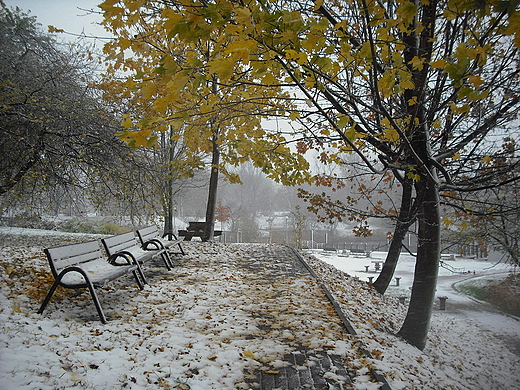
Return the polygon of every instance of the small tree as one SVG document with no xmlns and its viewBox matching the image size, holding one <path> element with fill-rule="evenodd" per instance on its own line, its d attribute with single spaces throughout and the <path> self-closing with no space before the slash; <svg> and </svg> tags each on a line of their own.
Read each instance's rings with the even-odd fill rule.
<svg viewBox="0 0 520 390">
<path fill-rule="evenodd" d="M 223 205 L 219 202 L 216 208 L 215 215 L 215 219 L 221 223 L 221 230 L 223 230 L 223 224 L 229 220 L 231 216 L 230 210 L 229 207 Z"/>
<path fill-rule="evenodd" d="M 300 211 L 301 206 L 295 206 L 295 211 L 291 212 L 293 216 L 294 220 L 294 242 L 295 246 L 299 249 L 303 248 L 303 236 L 304 230 L 306 226 L 306 219 L 304 215 Z"/>
</svg>

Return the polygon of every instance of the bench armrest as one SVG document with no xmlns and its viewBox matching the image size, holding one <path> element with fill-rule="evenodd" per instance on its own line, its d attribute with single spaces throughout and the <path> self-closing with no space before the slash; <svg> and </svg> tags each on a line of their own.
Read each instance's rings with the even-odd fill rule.
<svg viewBox="0 0 520 390">
<path fill-rule="evenodd" d="M 111 255 L 108 259 L 108 261 L 111 265 L 116 266 L 121 266 L 135 264 L 137 263 L 134 257 L 131 253 L 122 251 L 124 252 L 118 252 Z M 125 260 L 123 261 L 125 262 L 119 262 L 117 261 L 121 259 Z"/>
<path fill-rule="evenodd" d="M 156 239 L 151 239 L 143 243 L 142 248 L 146 250 L 156 250 L 165 249 L 164 245 L 163 244 L 160 240 Z M 153 248 L 150 248 L 150 246 L 153 246 Z"/>
</svg>

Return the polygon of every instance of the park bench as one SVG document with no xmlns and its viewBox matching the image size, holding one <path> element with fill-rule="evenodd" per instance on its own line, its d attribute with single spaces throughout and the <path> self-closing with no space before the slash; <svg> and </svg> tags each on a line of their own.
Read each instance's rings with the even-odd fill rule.
<svg viewBox="0 0 520 390">
<path fill-rule="evenodd" d="M 138 230 L 136 232 L 141 244 L 141 247 L 145 250 L 159 250 L 164 249 L 168 250 L 177 244 L 181 254 L 186 255 L 182 247 L 181 243 L 183 240 L 178 238 L 172 233 L 174 240 L 167 240 L 160 236 L 159 230 L 156 225 L 152 225 Z"/>
<path fill-rule="evenodd" d="M 355 257 L 370 257 L 370 252 L 362 249 L 355 248 L 351 248 L 350 251 L 351 255 Z"/>
<path fill-rule="evenodd" d="M 167 250 L 165 248 L 161 248 L 153 250 L 150 249 L 146 250 L 138 243 L 134 232 L 129 232 L 101 239 L 102 244 L 110 258 L 116 257 L 121 257 L 128 258 L 137 263 L 143 263 L 156 257 L 160 256 L 164 262 L 167 269 L 170 270 L 173 266 Z"/>
<path fill-rule="evenodd" d="M 141 290 L 147 282 L 144 275 L 138 263 L 127 258 L 112 257 L 108 258 L 104 255 L 98 241 L 83 242 L 85 243 L 72 244 L 58 247 L 50 248 L 44 250 L 50 265 L 51 270 L 55 280 L 51 287 L 40 308 L 37 314 L 42 314 L 58 286 L 70 289 L 88 288 L 102 323 L 106 323 L 106 319 L 95 290 L 97 288 L 102 287 L 108 282 L 126 274 L 132 272 Z"/>
<path fill-rule="evenodd" d="M 194 237 L 200 237 L 204 241 L 207 239 L 206 222 L 190 222 L 186 230 L 179 230 L 178 232 L 180 237 L 184 237 L 184 241 L 190 241 Z M 222 235 L 222 231 L 214 230 L 214 237 Z"/>
</svg>

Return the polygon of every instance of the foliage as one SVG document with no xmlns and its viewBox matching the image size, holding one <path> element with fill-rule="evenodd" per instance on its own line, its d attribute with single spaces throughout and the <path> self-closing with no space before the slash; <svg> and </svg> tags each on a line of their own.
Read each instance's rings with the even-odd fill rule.
<svg viewBox="0 0 520 390">
<path fill-rule="evenodd" d="M 298 204 L 295 208 L 295 211 L 291 212 L 294 219 L 294 228 L 293 232 L 295 237 L 294 238 L 294 243 L 295 247 L 300 249 L 303 248 L 303 235 L 305 227 L 306 218 L 300 211 L 301 208 Z"/>
<path fill-rule="evenodd" d="M 0 193 L 3 197 L 3 207 L 30 211 L 38 214 L 53 210 L 84 211 L 86 203 L 96 200 L 96 193 L 87 189 L 93 188 L 118 192 L 109 183 L 114 183 L 122 175 L 114 175 L 121 165 L 130 164 L 132 159 L 129 149 L 114 137 L 115 125 L 108 110 L 100 105 L 95 90 L 88 85 L 96 65 L 87 46 L 79 45 L 63 45 L 40 31 L 35 19 L 18 9 L 10 10 L 2 2 L 0 10 L 0 148 Z"/>
<path fill-rule="evenodd" d="M 493 141 L 517 132 L 514 122 L 520 105 L 518 82 L 519 71 L 520 17 L 515 1 L 468 2 L 464 0 L 402 1 L 253 1 L 246 3 L 230 1 L 208 2 L 107 0 L 102 5 L 106 27 L 119 38 L 106 51 L 121 70 L 140 71 L 118 90 L 125 94 L 135 93 L 165 109 L 144 124 L 131 119 L 125 124 L 142 128 L 136 133 L 124 133 L 143 145 L 151 135 L 150 122 L 158 126 L 165 120 L 185 119 L 187 111 L 195 118 L 204 118 L 204 111 L 228 112 L 230 107 L 253 101 L 261 108 L 269 107 L 265 99 L 290 87 L 297 89 L 291 108 L 285 104 L 277 109 L 301 127 L 291 134 L 301 155 L 311 151 L 326 163 L 343 164 L 347 156 L 355 154 L 366 169 L 377 177 L 387 177 L 401 189 L 401 204 L 393 209 L 396 225 L 380 288 L 383 292 L 390 281 L 406 231 L 417 220 L 419 245 L 415 278 L 408 314 L 399 334 L 415 346 L 424 348 L 433 303 L 440 250 L 440 195 L 447 192 L 458 193 L 495 187 L 518 178 L 518 159 L 500 160 L 501 149 Z M 243 147 L 232 131 L 224 137 L 237 159 L 274 141 L 285 142 L 283 135 L 249 131 L 253 139 Z M 253 153 L 250 158 L 275 178 L 294 183 L 303 177 L 294 167 L 295 160 L 269 160 Z M 152 34 L 174 46 L 158 56 L 152 45 L 140 38 Z M 212 87 L 218 84 L 218 91 L 226 91 L 226 100 L 212 98 Z M 134 64 L 142 64 L 151 51 L 156 62 L 145 68 Z M 134 51 L 139 61 L 126 59 L 123 50 Z M 201 146 L 207 135 L 198 132 L 194 137 Z M 148 29 L 134 30 L 145 19 Z"/>
<path fill-rule="evenodd" d="M 204 20 L 206 16 L 198 14 L 198 6 L 194 4 L 197 14 L 184 17 L 174 11 L 174 4 L 159 2 L 123 2 L 120 6 L 108 0 L 99 6 L 104 10 L 104 25 L 116 38 L 104 46 L 108 67 L 104 81 L 100 86 L 105 92 L 105 98 L 114 101 L 125 101 L 133 110 L 124 115 L 123 128 L 117 135 L 134 147 L 155 145 L 160 133 L 171 129 L 173 139 L 183 139 L 188 157 L 180 162 L 184 169 L 196 169 L 202 166 L 204 155 L 218 149 L 222 156 L 218 166 L 231 182 L 238 182 L 239 178 L 227 171 L 226 165 L 236 166 L 250 159 L 271 178 L 293 184 L 306 179 L 308 164 L 299 154 L 293 152 L 285 145 L 287 141 L 283 134 L 269 133 L 262 128 L 261 119 L 283 114 L 286 107 L 291 105 L 288 95 L 278 87 L 267 89 L 255 83 L 259 75 L 249 73 L 246 64 L 256 62 L 248 56 L 251 48 L 241 47 L 241 42 L 217 29 L 212 30 Z M 213 6 L 206 19 L 226 17 Z"/>
<path fill-rule="evenodd" d="M 120 107 L 103 103 L 98 90 L 89 85 L 95 80 L 99 64 L 91 47 L 80 40 L 72 44 L 60 43 L 50 35 L 42 32 L 35 18 L 17 9 L 11 10 L 2 4 L 0 15 L 1 48 L 0 53 L 0 154 L 0 193 L 2 197 L 1 207 L 11 213 L 84 215 L 87 211 L 132 216 L 136 225 L 157 215 L 164 200 L 159 189 L 163 182 L 154 178 L 164 170 L 164 157 L 155 151 L 134 151 L 113 135 L 119 128 Z"/>
<path fill-rule="evenodd" d="M 96 221 L 91 220 L 87 219 L 77 218 L 72 218 L 60 224 L 58 227 L 59 230 L 65 232 L 82 233 L 97 234 L 114 235 L 123 233 L 131 231 L 133 229 L 126 227 L 124 227 L 112 222 Z"/>
<path fill-rule="evenodd" d="M 518 196 L 519 186 L 518 181 L 495 188 L 491 188 L 470 194 L 464 198 L 452 200 L 452 205 L 456 207 L 453 212 L 447 213 L 443 219 L 445 227 L 445 243 L 452 246 L 470 243 L 477 243 L 483 250 L 494 249 L 505 253 L 507 261 L 513 264 L 520 265 L 520 201 Z"/>
</svg>

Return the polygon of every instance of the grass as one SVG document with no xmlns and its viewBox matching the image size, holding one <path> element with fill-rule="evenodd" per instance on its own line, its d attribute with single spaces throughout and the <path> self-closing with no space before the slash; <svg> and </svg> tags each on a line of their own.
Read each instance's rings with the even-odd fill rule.
<svg viewBox="0 0 520 390">
<path fill-rule="evenodd" d="M 488 295 L 487 291 L 483 287 L 475 285 L 468 283 L 464 284 L 461 284 L 456 286 L 456 290 L 464 294 L 472 297 L 478 300 L 482 301 L 486 301 Z"/>
</svg>

